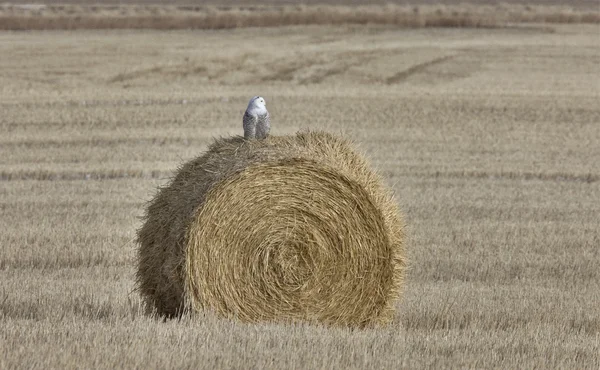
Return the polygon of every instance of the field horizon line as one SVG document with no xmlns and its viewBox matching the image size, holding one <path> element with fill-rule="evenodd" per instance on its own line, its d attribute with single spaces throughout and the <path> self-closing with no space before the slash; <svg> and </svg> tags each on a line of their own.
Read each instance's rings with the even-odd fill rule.
<svg viewBox="0 0 600 370">
<path fill-rule="evenodd" d="M 600 11 L 567 6 L 490 4 L 428 5 L 377 5 L 355 6 L 348 5 L 220 6 L 203 5 L 197 6 L 154 5 L 29 5 L 5 4 L 0 6 L 0 30 L 18 31 L 23 30 L 72 30 L 95 29 L 147 29 L 166 30 L 189 29 L 228 29 L 252 27 L 274 27 L 300 25 L 384 25 L 408 28 L 440 27 L 445 28 L 488 28 L 503 27 L 511 24 L 532 23 L 564 24 L 572 23 L 600 24 Z"/>
</svg>

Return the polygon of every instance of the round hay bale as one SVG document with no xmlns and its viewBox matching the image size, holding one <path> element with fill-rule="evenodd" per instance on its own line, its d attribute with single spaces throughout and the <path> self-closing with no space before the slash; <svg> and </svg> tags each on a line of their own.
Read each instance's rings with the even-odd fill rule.
<svg viewBox="0 0 600 370">
<path fill-rule="evenodd" d="M 304 320 L 361 327 L 386 323 L 392 318 L 404 271 L 403 223 L 394 200 L 380 179 L 346 141 L 324 132 L 302 132 L 295 135 L 248 141 L 240 137 L 220 139 L 211 145 L 206 153 L 182 166 L 170 184 L 160 190 L 148 207 L 144 226 L 138 231 L 138 286 L 147 306 L 158 314 L 173 317 L 187 311 L 209 310 L 226 317 L 234 317 L 247 322 Z"/>
</svg>

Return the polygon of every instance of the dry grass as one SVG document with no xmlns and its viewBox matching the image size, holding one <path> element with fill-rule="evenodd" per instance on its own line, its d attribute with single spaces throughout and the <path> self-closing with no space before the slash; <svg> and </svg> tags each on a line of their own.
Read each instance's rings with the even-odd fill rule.
<svg viewBox="0 0 600 370">
<path fill-rule="evenodd" d="M 282 368 L 600 368 L 600 265 L 598 221 L 600 210 L 599 45 L 597 25 L 553 25 L 549 28 L 461 29 L 399 29 L 373 26 L 305 27 L 211 31 L 0 32 L 0 341 L 0 368 L 131 367 Z M 135 264 L 134 240 L 146 202 L 179 164 L 201 154 L 215 137 L 242 133 L 241 118 L 249 97 L 258 93 L 266 96 L 275 135 L 292 133 L 301 128 L 320 128 L 353 138 L 393 188 L 409 225 L 407 249 L 409 265 L 403 297 L 397 307 L 398 314 L 389 328 L 357 331 L 302 325 L 242 324 L 209 316 L 163 322 L 144 317 L 134 286 Z"/>
<path fill-rule="evenodd" d="M 482 5 L 463 4 L 459 5 L 395 5 L 347 6 L 323 5 L 281 6 L 231 6 L 119 5 L 6 5 L 0 6 L 0 30 L 66 30 L 89 29 L 158 29 L 162 30 L 185 29 L 225 29 L 247 27 L 271 27 L 299 25 L 381 24 L 402 27 L 500 27 L 512 23 L 600 23 L 600 10 L 569 6 L 511 5 L 507 4 L 493 5 L 486 4 Z"/>
<path fill-rule="evenodd" d="M 245 141 L 241 135 L 215 141 L 204 154 L 180 167 L 171 183 L 160 191 L 148 206 L 146 219 L 138 234 L 139 253 L 137 274 L 140 291 L 150 310 L 169 317 L 179 316 L 185 307 L 201 314 L 206 310 L 248 322 L 276 322 L 309 321 L 341 326 L 370 327 L 388 323 L 393 319 L 405 268 L 403 224 L 395 202 L 381 181 L 350 143 L 333 135 L 318 130 L 286 136 L 272 136 L 265 140 Z"/>
</svg>

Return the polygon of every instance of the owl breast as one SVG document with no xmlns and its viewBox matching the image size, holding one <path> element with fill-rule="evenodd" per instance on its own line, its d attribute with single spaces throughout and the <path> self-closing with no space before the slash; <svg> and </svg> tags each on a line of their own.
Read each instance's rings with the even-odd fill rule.
<svg viewBox="0 0 600 370">
<path fill-rule="evenodd" d="M 270 117 L 268 112 L 265 113 L 265 114 L 257 116 L 256 134 L 256 138 L 259 139 L 264 139 L 269 135 L 270 129 Z"/>
</svg>

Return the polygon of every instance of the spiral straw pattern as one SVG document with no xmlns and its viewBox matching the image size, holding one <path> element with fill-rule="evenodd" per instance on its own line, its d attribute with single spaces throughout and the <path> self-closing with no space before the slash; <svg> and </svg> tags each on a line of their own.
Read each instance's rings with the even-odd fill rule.
<svg viewBox="0 0 600 370">
<path fill-rule="evenodd" d="M 202 156 L 184 166 L 170 185 L 163 189 L 149 207 L 146 223 L 137 236 L 140 242 L 138 282 L 148 305 L 161 314 L 172 316 L 189 309 L 194 312 L 208 311 L 247 322 L 272 321 L 305 321 L 360 327 L 385 323 L 392 318 L 404 271 L 403 224 L 395 203 L 378 178 L 345 141 L 325 133 L 309 132 L 286 137 L 272 137 L 263 141 L 244 141 L 238 138 L 220 139 Z"/>
</svg>

